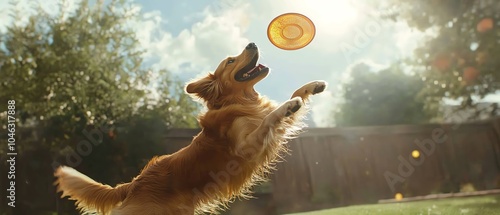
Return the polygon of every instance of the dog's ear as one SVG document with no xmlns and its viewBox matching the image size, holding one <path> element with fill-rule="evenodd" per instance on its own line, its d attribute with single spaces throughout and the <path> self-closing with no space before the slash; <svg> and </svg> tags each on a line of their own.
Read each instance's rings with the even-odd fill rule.
<svg viewBox="0 0 500 215">
<path fill-rule="evenodd" d="M 214 81 L 215 80 L 212 74 L 209 74 L 209 75 L 205 77 L 195 81 L 188 83 L 188 85 L 186 87 L 186 92 L 190 94 L 200 94 L 206 91 L 211 89 Z"/>
<path fill-rule="evenodd" d="M 221 92 L 219 84 L 218 84 L 216 79 L 213 74 L 209 74 L 209 75 L 203 78 L 193 82 L 189 83 L 186 87 L 186 91 L 187 93 L 196 95 L 196 96 L 201 98 L 208 102 L 215 102 L 215 101 L 219 96 Z"/>
</svg>

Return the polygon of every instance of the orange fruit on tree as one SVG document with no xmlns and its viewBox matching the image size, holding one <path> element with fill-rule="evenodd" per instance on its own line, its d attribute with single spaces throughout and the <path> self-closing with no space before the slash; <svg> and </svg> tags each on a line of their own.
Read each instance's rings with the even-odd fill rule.
<svg viewBox="0 0 500 215">
<path fill-rule="evenodd" d="M 466 84 L 470 84 L 474 82 L 476 80 L 480 73 L 479 70 L 474 67 L 465 67 L 463 73 L 463 80 L 464 80 Z"/>
<path fill-rule="evenodd" d="M 484 18 L 478 23 L 476 28 L 479 33 L 483 33 L 488 31 L 492 29 L 494 27 L 494 23 L 493 19 L 489 18 Z"/>
<path fill-rule="evenodd" d="M 436 68 L 441 71 L 443 71 L 449 68 L 451 63 L 451 61 L 449 57 L 445 55 L 438 55 L 433 62 L 432 65 Z"/>
</svg>

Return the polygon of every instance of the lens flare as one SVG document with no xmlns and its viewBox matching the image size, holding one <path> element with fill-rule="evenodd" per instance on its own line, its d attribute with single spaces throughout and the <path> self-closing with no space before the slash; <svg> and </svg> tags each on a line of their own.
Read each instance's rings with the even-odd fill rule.
<svg viewBox="0 0 500 215">
<path fill-rule="evenodd" d="M 413 158 L 419 158 L 420 156 L 420 152 L 417 150 L 413 150 L 411 154 Z"/>
<path fill-rule="evenodd" d="M 396 193 L 395 195 L 395 199 L 398 201 L 402 200 L 403 199 L 403 195 L 400 193 Z"/>
</svg>

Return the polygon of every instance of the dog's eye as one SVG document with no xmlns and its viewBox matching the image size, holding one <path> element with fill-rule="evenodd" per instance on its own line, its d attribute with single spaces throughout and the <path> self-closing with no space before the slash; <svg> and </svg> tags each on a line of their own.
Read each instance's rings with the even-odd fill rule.
<svg viewBox="0 0 500 215">
<path fill-rule="evenodd" d="M 233 63 L 235 60 L 233 59 L 229 59 L 227 62 L 227 64 Z"/>
</svg>

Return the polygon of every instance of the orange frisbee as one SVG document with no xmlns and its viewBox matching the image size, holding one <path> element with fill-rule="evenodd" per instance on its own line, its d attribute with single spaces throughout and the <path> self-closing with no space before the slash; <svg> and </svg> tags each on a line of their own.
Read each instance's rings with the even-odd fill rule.
<svg viewBox="0 0 500 215">
<path fill-rule="evenodd" d="M 314 39 L 315 33 L 315 26 L 313 22 L 307 17 L 301 14 L 297 13 L 285 13 L 273 19 L 270 23 L 268 27 L 267 33 L 268 37 L 272 44 L 279 48 L 286 50 L 294 50 L 302 48 L 306 46 Z"/>
</svg>

